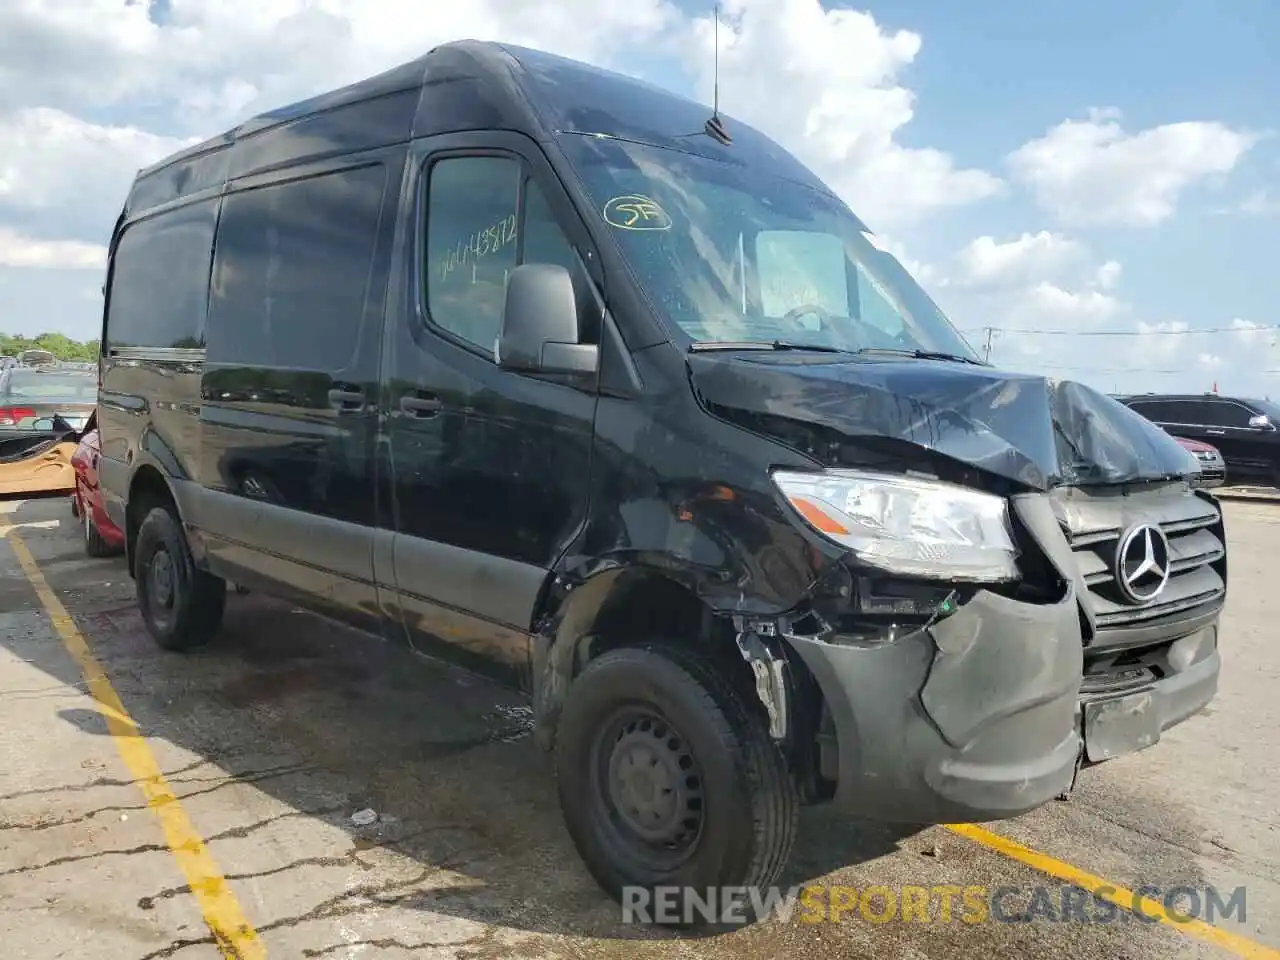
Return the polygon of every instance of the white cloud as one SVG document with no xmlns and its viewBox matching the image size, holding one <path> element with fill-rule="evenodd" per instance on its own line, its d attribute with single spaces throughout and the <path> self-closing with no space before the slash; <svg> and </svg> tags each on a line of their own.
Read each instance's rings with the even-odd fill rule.
<svg viewBox="0 0 1280 960">
<path fill-rule="evenodd" d="M 1038 318 L 1056 317 L 1061 320 L 1086 322 L 1108 319 L 1120 311 L 1121 302 L 1099 290 L 1087 288 L 1070 290 L 1048 282 L 1040 282 L 1030 289 L 1028 300 L 1031 315 Z"/>
<path fill-rule="evenodd" d="M 230 121 L 231 115 L 272 106 L 350 81 L 417 56 L 439 42 L 468 37 L 526 43 L 593 60 L 610 59 L 620 51 L 639 48 L 679 17 L 669 0 L 631 0 L 622 4 L 600 4 L 589 0 L 513 3 L 508 0 L 478 0 L 424 5 L 395 0 L 170 0 L 161 23 L 151 18 L 152 4 L 130 0 L 5 0 L 0 15 L 0 103 L 41 103 L 65 106 L 152 105 L 170 99 L 201 108 L 193 118 L 197 125 Z"/>
<path fill-rule="evenodd" d="M 189 142 L 150 133 L 133 126 L 100 126 L 51 107 L 25 108 L 0 117 L 0 143 L 5 145 L 0 157 L 0 216 L 23 225 L 38 220 L 43 234 L 61 233 L 73 239 L 105 241 L 126 197 L 130 183 L 139 168 Z"/>
<path fill-rule="evenodd" d="M 722 109 L 783 142 L 812 167 L 873 227 L 910 221 L 929 211 L 957 207 L 1000 193 L 1003 183 L 989 172 L 958 167 L 949 155 L 938 150 L 904 147 L 894 137 L 914 116 L 914 94 L 901 83 L 901 73 L 914 62 L 922 47 L 921 35 L 905 30 L 889 32 L 868 13 L 845 9 L 825 9 L 818 0 L 729 0 L 724 5 L 720 36 L 720 89 Z M 697 93 L 704 99 L 712 98 L 715 41 L 713 17 L 697 19 L 686 56 L 698 79 Z"/>
<path fill-rule="evenodd" d="M 1050 129 L 1044 136 L 1027 142 L 1009 155 L 1008 162 L 1013 177 L 1028 187 L 1039 205 L 1065 223 L 1150 225 L 1169 219 L 1186 190 L 1209 177 L 1229 172 L 1258 139 L 1253 133 L 1234 130 L 1218 122 L 1187 121 L 1167 124 L 1130 134 L 1121 125 L 1118 110 L 1093 111 L 1087 120 L 1067 120 Z"/>
<path fill-rule="evenodd" d="M 11 153 L 0 165 L 0 202 L 43 203 L 74 186 L 80 195 L 63 206 L 79 209 L 86 194 L 94 193 L 92 228 L 100 231 L 106 195 L 115 205 L 136 167 L 251 115 L 404 62 L 440 42 L 465 37 L 500 39 L 544 48 L 635 72 L 682 53 L 703 97 L 710 99 L 713 32 L 709 16 L 690 21 L 668 0 L 639 0 L 602 6 L 593 0 L 535 0 L 522 4 L 485 0 L 439 7 L 431 16 L 406 15 L 404 4 L 346 0 L 171 0 L 163 24 L 148 19 L 146 5 L 125 0 L 17 0 L 0 10 L 0 133 Z M 888 32 L 867 13 L 824 9 L 819 0 L 730 0 L 721 31 L 721 82 L 725 109 L 784 141 L 871 221 L 894 221 L 988 197 L 1002 188 L 1001 181 L 985 171 L 959 168 L 940 150 L 903 147 L 893 138 L 913 117 L 914 96 L 899 79 L 921 50 L 921 37 L 905 30 Z M 72 110 L 109 107 L 153 118 L 147 129 L 92 124 Z M 679 77 L 654 77 L 679 86 Z"/>
<path fill-rule="evenodd" d="M 405 62 L 438 43 L 466 37 L 527 44 L 619 69 L 711 99 L 714 32 L 711 16 L 684 14 L 674 0 L 524 0 L 431 0 L 170 0 L 158 23 L 139 0 L 0 0 L 0 312 L 6 325 L 34 332 L 59 327 L 83 339 L 97 331 L 102 248 L 137 168 L 251 115 Z M 902 145 L 917 108 L 906 74 L 931 48 L 919 32 L 888 27 L 868 13 L 825 7 L 819 0 L 725 0 L 720 35 L 721 106 L 778 139 L 827 180 L 879 234 L 882 241 L 970 329 L 987 325 L 1054 330 L 1137 330 L 1119 264 L 1058 231 L 979 237 L 948 261 L 924 244 L 930 264 L 908 257 L 904 244 L 939 236 L 927 214 L 956 210 L 1007 190 L 1000 177 L 960 162 L 941 150 Z M 1131 134 L 1111 111 L 1060 124 L 1013 153 L 1008 169 L 1045 208 L 1067 223 L 1152 223 L 1169 216 L 1188 188 L 1231 170 L 1252 143 L 1251 136 L 1215 123 L 1176 123 Z M 1275 337 L 1241 320 L 1239 330 L 1218 342 L 1199 336 L 1089 337 L 997 337 L 993 356 L 1009 365 L 1033 357 L 1050 366 L 1117 366 L 1132 351 L 1138 365 L 1192 364 L 1200 352 L 1256 367 Z M 1274 194 L 1260 194 L 1242 206 L 1262 212 Z"/>
<path fill-rule="evenodd" d="M 1122 270 L 1122 265 L 1114 260 L 1108 260 L 1098 267 L 1095 274 L 1095 283 L 1101 289 L 1107 290 L 1114 289 L 1118 284 Z"/>
<path fill-rule="evenodd" d="M 1025 233 L 1013 240 L 1000 242 L 991 236 L 981 236 L 972 241 L 958 253 L 957 258 L 961 273 L 960 282 L 969 287 L 1001 288 L 1061 276 L 1079 265 L 1089 252 L 1083 245 L 1060 234 L 1041 231 L 1035 234 Z"/>
<path fill-rule="evenodd" d="M 468 37 L 530 45 L 641 75 L 679 90 L 693 80 L 699 97 L 711 98 L 712 19 L 686 16 L 671 0 L 639 0 L 603 5 L 596 0 L 484 0 L 430 5 L 430 15 L 402 0 L 171 0 L 153 20 L 153 5 L 132 0 L 9 0 L 0 4 L 0 223 L 13 236 L 46 238 L 42 247 L 20 240 L 21 258 L 88 263 L 87 247 L 103 245 L 138 168 L 260 112 L 405 62 L 442 42 Z M 887 30 L 867 13 L 825 9 L 819 0 L 728 0 L 722 30 L 721 78 L 725 109 L 780 139 L 821 174 L 871 223 L 909 221 L 929 211 L 957 207 L 1000 191 L 1002 181 L 981 170 L 960 168 L 944 151 L 903 147 L 895 138 L 914 115 L 914 96 L 901 77 L 921 52 L 922 38 L 910 30 Z"/>
<path fill-rule="evenodd" d="M 1280 352 L 1275 333 L 1264 325 L 1238 319 L 1213 325 L 1213 329 L 1195 327 L 1184 320 L 1138 320 L 1107 321 L 1076 336 L 998 338 L 994 357 L 1005 365 L 1088 382 L 1104 390 L 1126 392 L 1157 391 L 1194 392 L 1211 389 L 1216 384 L 1220 392 L 1241 395 L 1275 393 L 1276 380 L 1266 372 L 1280 370 Z"/>
<path fill-rule="evenodd" d="M 62 268 L 94 270 L 105 269 L 107 250 L 105 246 L 77 241 L 45 241 L 22 235 L 15 230 L 0 226 L 0 266 L 39 269 Z"/>
<path fill-rule="evenodd" d="M 1280 197 L 1275 196 L 1266 190 L 1258 190 L 1246 197 L 1239 205 L 1239 210 L 1248 216 L 1263 217 L 1280 215 Z"/>
<path fill-rule="evenodd" d="M 1061 234 L 1042 230 L 1002 241 L 990 236 L 980 236 L 961 249 L 954 257 L 954 269 L 948 272 L 947 297 L 956 316 L 987 326 L 1004 326 L 1012 329 L 1067 330 L 1115 317 L 1123 311 L 1125 305 L 1110 292 L 1118 283 L 1122 265 L 1112 260 L 1099 263 L 1087 245 Z"/>
</svg>

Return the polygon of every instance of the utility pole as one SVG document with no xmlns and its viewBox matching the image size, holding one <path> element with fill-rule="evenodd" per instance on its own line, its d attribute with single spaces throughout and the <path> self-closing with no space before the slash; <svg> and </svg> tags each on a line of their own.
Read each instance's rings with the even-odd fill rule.
<svg viewBox="0 0 1280 960">
<path fill-rule="evenodd" d="M 992 345 L 992 340 L 996 331 L 994 327 L 990 326 L 986 326 L 985 329 L 986 333 L 985 354 L 984 360 L 989 363 Z"/>
</svg>

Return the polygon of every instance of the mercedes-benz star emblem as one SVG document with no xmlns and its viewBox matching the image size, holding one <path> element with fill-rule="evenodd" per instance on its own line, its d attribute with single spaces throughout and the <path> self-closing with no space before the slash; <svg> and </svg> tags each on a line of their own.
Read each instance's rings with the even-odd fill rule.
<svg viewBox="0 0 1280 960">
<path fill-rule="evenodd" d="M 1155 525 L 1140 523 L 1128 529 L 1120 539 L 1115 556 L 1114 575 L 1121 592 L 1132 604 L 1144 604 L 1155 600 L 1166 586 L 1170 575 L 1170 548 L 1167 538 L 1161 529 Z"/>
</svg>

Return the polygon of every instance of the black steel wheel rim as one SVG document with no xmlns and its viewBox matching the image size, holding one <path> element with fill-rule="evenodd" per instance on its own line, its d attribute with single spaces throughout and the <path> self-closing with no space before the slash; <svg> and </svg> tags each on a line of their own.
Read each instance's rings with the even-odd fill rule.
<svg viewBox="0 0 1280 960">
<path fill-rule="evenodd" d="M 166 625 L 171 618 L 177 599 L 177 572 L 171 553 L 161 545 L 151 556 L 147 570 L 147 581 L 150 612 L 154 621 L 159 625 Z"/>
<path fill-rule="evenodd" d="M 652 872 L 665 873 L 676 869 L 692 855 L 702 834 L 705 817 L 702 773 L 688 741 L 655 708 L 645 705 L 630 705 L 616 711 L 601 724 L 592 746 L 590 787 L 599 815 L 598 822 L 612 848 Z"/>
</svg>

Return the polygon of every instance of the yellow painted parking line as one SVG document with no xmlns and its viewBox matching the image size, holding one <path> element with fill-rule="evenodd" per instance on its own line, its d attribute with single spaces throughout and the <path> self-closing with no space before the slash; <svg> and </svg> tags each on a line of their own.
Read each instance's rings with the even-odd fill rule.
<svg viewBox="0 0 1280 960">
<path fill-rule="evenodd" d="M 993 832 L 972 824 L 950 824 L 947 829 L 1045 874 L 1072 884 L 1129 912 L 1142 915 L 1147 919 L 1229 951 L 1246 960 L 1280 960 L 1280 951 L 1201 920 L 1179 916 L 1169 911 L 1158 901 L 1141 895 L 1050 856 L 1031 849 Z"/>
<path fill-rule="evenodd" d="M 13 527 L 0 527 L 51 620 L 56 633 L 83 673 L 88 691 L 96 701 L 121 758 L 139 784 L 151 809 L 159 820 L 168 845 L 201 909 L 205 922 L 224 957 L 234 960 L 259 960 L 267 955 L 255 929 L 250 925 L 214 859 L 187 816 L 179 800 L 167 784 L 156 759 L 69 614 L 47 582 L 31 552 Z"/>
</svg>

